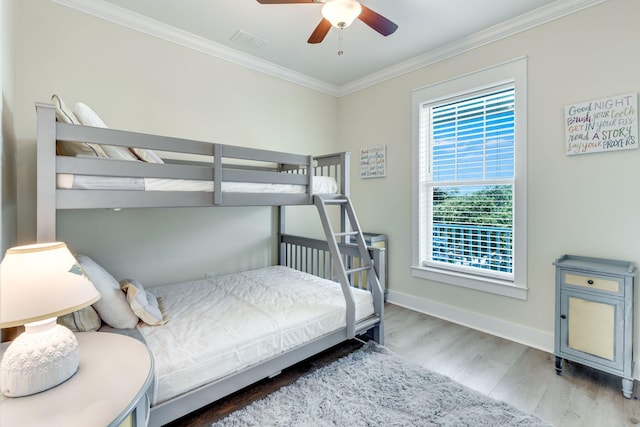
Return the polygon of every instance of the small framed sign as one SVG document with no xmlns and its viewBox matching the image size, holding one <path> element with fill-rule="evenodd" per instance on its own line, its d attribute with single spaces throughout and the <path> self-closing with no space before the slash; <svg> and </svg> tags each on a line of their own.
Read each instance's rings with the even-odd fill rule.
<svg viewBox="0 0 640 427">
<path fill-rule="evenodd" d="M 360 178 L 367 178 L 386 177 L 386 145 L 381 145 L 376 147 L 362 148 L 360 150 Z"/>
<path fill-rule="evenodd" d="M 572 155 L 608 151 L 638 149 L 638 104 L 637 93 L 636 93 L 583 102 L 578 104 L 565 106 L 565 115 L 566 155 Z"/>
</svg>

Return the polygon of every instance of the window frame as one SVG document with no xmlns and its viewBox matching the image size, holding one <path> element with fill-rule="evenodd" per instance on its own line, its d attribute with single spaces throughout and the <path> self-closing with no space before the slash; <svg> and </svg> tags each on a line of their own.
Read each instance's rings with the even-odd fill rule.
<svg viewBox="0 0 640 427">
<path fill-rule="evenodd" d="M 526 56 L 484 69 L 423 87 L 412 92 L 412 149 L 413 158 L 412 173 L 412 275 L 415 277 L 478 290 L 524 300 L 527 298 L 527 193 L 527 105 Z M 461 269 L 448 269 L 432 265 L 423 267 L 421 254 L 426 250 L 424 236 L 428 233 L 426 217 L 431 213 L 421 213 L 421 207 L 426 206 L 424 197 L 427 197 L 426 172 L 429 153 L 428 145 L 421 141 L 420 129 L 421 121 L 420 112 L 422 105 L 469 96 L 507 85 L 513 85 L 515 92 L 514 168 L 513 187 L 514 194 L 513 217 L 513 280 L 489 274 L 476 274 L 472 271 Z"/>
</svg>

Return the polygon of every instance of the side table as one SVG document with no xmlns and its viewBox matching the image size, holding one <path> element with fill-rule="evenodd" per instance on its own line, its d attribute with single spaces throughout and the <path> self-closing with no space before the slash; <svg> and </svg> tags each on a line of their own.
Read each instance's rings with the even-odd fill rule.
<svg viewBox="0 0 640 427">
<path fill-rule="evenodd" d="M 145 345 L 134 338 L 118 334 L 102 332 L 76 333 L 79 344 L 80 358 L 78 371 L 68 380 L 53 388 L 33 395 L 14 398 L 2 396 L 0 400 L 0 426 L 76 426 L 80 427 L 93 426 L 144 426 L 148 417 L 149 407 L 148 390 L 153 378 L 153 360 Z"/>
<path fill-rule="evenodd" d="M 554 262 L 556 269 L 556 291 L 555 366 L 557 374 L 561 374 L 563 370 L 563 360 L 566 359 L 622 377 L 622 393 L 627 398 L 631 398 L 633 390 L 633 312 L 635 264 L 630 262 L 570 255 L 565 255 Z"/>
</svg>

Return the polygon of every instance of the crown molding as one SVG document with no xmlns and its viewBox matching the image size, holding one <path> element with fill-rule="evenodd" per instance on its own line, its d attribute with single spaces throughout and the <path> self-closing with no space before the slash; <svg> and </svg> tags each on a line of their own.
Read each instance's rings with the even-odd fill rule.
<svg viewBox="0 0 640 427">
<path fill-rule="evenodd" d="M 411 72 L 484 45 L 497 41 L 609 0 L 558 0 L 550 4 L 518 17 L 412 58 L 341 86 L 336 86 L 242 52 L 168 25 L 102 0 L 50 0 L 50 1 L 134 30 L 258 71 L 332 96 L 341 97 Z"/>
<path fill-rule="evenodd" d="M 550 4 L 508 21 L 499 24 L 420 55 L 346 84 L 339 87 L 339 96 L 344 96 L 433 64 L 474 49 L 514 35 L 593 6 L 609 0 L 558 0 Z"/>
<path fill-rule="evenodd" d="M 258 58 L 209 40 L 205 38 L 160 22 L 153 19 L 102 0 L 50 0 L 50 1 L 113 23 L 204 53 L 251 69 L 289 81 L 314 90 L 334 96 L 339 96 L 339 87 Z"/>
</svg>

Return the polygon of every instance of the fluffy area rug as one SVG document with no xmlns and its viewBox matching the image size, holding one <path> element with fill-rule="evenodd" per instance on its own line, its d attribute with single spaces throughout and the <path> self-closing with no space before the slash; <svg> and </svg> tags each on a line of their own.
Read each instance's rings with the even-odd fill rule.
<svg viewBox="0 0 640 427">
<path fill-rule="evenodd" d="M 385 348 L 374 343 L 367 343 L 360 349 L 343 358 L 300 378 L 292 384 L 281 389 L 214 423 L 211 427 L 250 426 L 343 426 L 348 427 L 367 426 L 552 426 L 538 418 L 527 414 L 503 402 L 494 400 L 457 383 L 446 377 L 404 360 Z"/>
</svg>

